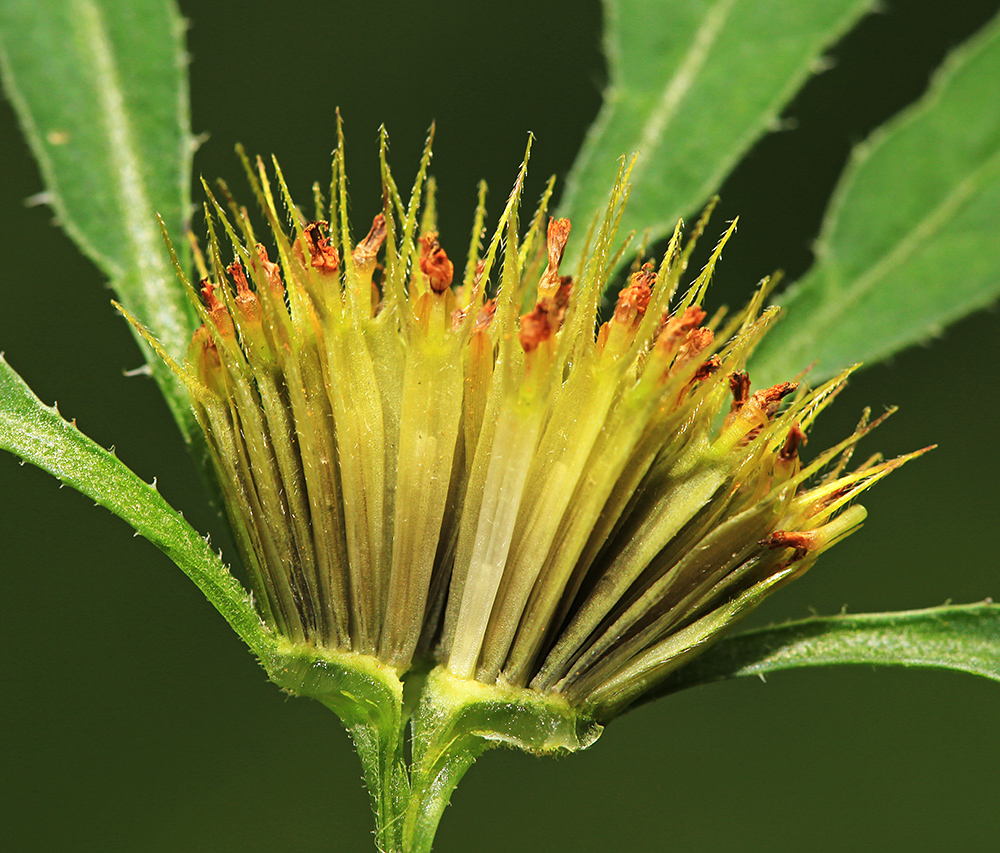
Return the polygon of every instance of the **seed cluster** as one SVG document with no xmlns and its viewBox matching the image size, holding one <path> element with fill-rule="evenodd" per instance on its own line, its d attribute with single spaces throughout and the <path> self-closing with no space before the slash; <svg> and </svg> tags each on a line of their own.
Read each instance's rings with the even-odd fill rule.
<svg viewBox="0 0 1000 853">
<path fill-rule="evenodd" d="M 523 166 L 490 241 L 484 244 L 485 186 L 481 188 L 471 244 L 460 279 L 436 232 L 428 143 L 409 202 L 403 203 L 381 149 L 384 208 L 363 240 L 352 241 L 347 222 L 343 137 L 334 160 L 329 206 L 317 192 L 317 215 L 308 219 L 293 203 L 275 163 L 281 211 L 264 165 L 246 163 L 251 185 L 269 225 L 269 247 L 257 239 L 245 210 L 210 197 L 208 255 L 196 303 L 205 323 L 195 334 L 183 376 L 204 431 L 262 618 L 292 642 L 370 654 L 404 672 L 422 658 L 446 666 L 457 676 L 553 692 L 607 714 L 633 701 L 778 587 L 806 571 L 819 553 L 857 528 L 866 513 L 852 499 L 905 459 L 846 467 L 854 446 L 871 423 L 805 465 L 798 456 L 810 424 L 843 385 L 844 375 L 811 392 L 793 382 L 751 391 L 746 360 L 775 317 L 762 286 L 738 317 L 708 316 L 700 305 L 732 225 L 699 275 L 681 288 L 695 238 L 683 243 L 679 225 L 660 264 L 636 262 L 610 318 L 594 331 L 600 298 L 623 253 L 615 232 L 628 191 L 624 164 L 606 210 L 591 226 L 574 271 L 561 269 L 572 226 L 567 219 L 546 219 L 551 181 L 522 239 L 519 224 Z"/>
</svg>

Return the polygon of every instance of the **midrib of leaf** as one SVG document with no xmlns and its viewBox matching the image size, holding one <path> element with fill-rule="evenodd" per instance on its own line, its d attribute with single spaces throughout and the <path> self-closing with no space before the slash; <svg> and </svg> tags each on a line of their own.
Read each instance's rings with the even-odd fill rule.
<svg viewBox="0 0 1000 853">
<path fill-rule="evenodd" d="M 782 341 L 782 358 L 788 371 L 792 371 L 792 366 L 807 360 L 807 355 L 815 340 L 816 330 L 832 328 L 857 302 L 873 289 L 888 275 L 903 264 L 941 230 L 961 210 L 962 206 L 976 195 L 1000 169 L 1000 149 L 983 164 L 955 186 L 936 207 L 914 225 L 884 256 L 865 271 L 848 287 L 841 289 L 837 263 L 834 259 L 825 265 L 829 296 L 820 310 L 815 313 L 808 327 L 803 327 L 793 336 Z M 817 255 L 823 256 L 822 242 Z M 836 217 L 836 210 L 831 210 L 831 217 Z"/>
<path fill-rule="evenodd" d="M 118 67 L 102 12 L 93 0 L 71 0 L 75 14 L 70 17 L 76 26 L 73 36 L 80 48 L 91 56 L 110 157 L 119 167 L 111 172 L 113 184 L 123 215 L 121 225 L 128 236 L 130 264 L 128 269 L 122 269 L 109 257 L 105 261 L 114 279 L 129 279 L 129 290 L 125 298 L 141 317 L 155 320 L 154 330 L 169 352 L 181 352 L 190 335 L 186 318 L 173 311 L 171 302 L 163 298 L 166 286 L 174 281 L 174 272 L 168 265 L 163 247 L 163 239 L 156 224 L 156 210 L 147 193 L 141 174 L 141 159 L 128 115 Z M 155 355 L 149 352 L 147 358 L 161 384 L 175 388 L 166 396 L 182 425 L 190 424 L 190 412 L 185 390 L 176 388 L 176 378 L 166 370 Z M 144 340 L 139 345 L 148 350 Z"/>
<path fill-rule="evenodd" d="M 676 73 L 667 81 L 657 105 L 640 131 L 637 149 L 642 152 L 651 152 L 659 146 L 660 140 L 676 114 L 681 103 L 693 84 L 708 58 L 710 51 L 734 5 L 737 0 L 717 0 L 693 38 L 691 45 Z M 630 177 L 632 184 L 639 184 L 652 158 L 648 156 L 637 160 Z"/>
<path fill-rule="evenodd" d="M 853 363 L 882 360 L 901 348 L 937 333 L 944 325 L 994 301 L 1000 291 L 1000 244 L 990 211 L 1000 189 L 1000 126 L 997 122 L 996 101 L 1000 63 L 1000 19 L 996 18 L 948 56 L 922 98 L 858 146 L 828 208 L 817 244 L 815 266 L 777 300 L 788 313 L 765 338 L 750 363 L 754 376 L 764 385 L 813 365 L 809 380 L 818 382 Z M 923 148 L 929 152 L 910 169 L 906 158 Z"/>
<path fill-rule="evenodd" d="M 694 685 L 738 677 L 762 677 L 770 673 L 795 668 L 838 665 L 874 665 L 949 669 L 1000 681 L 1000 605 L 988 601 L 966 605 L 948 605 L 919 610 L 812 618 L 745 632 L 724 639 L 682 668 L 640 701 L 647 701 Z"/>
<path fill-rule="evenodd" d="M 126 215 L 122 224 L 129 237 L 132 270 L 121 269 L 112 258 L 108 258 L 96 247 L 90 246 L 96 255 L 100 255 L 117 278 L 133 271 L 139 275 L 144 296 L 151 304 L 155 303 L 159 283 L 172 275 L 160 250 L 161 236 L 155 226 L 154 207 L 147 196 L 141 175 L 140 160 L 127 112 L 118 69 L 101 11 L 92 0 L 71 0 L 75 13 L 71 18 L 75 25 L 73 36 L 81 51 L 91 54 L 101 109 L 100 114 L 110 143 L 108 149 L 112 159 L 118 161 L 118 170 L 114 173 L 113 182 L 120 204 Z"/>
<path fill-rule="evenodd" d="M 782 109 L 814 71 L 822 52 L 872 8 L 873 0 L 842 0 L 809 8 L 809 23 L 797 20 L 793 39 L 782 42 L 780 51 L 767 53 L 775 40 L 772 19 L 793 2 L 762 4 L 725 0 L 701 4 L 678 3 L 696 18 L 668 21 L 672 39 L 682 41 L 685 46 L 663 71 L 662 83 L 657 69 L 643 71 L 645 83 L 656 84 L 658 96 L 650 94 L 633 78 L 644 63 L 637 59 L 656 49 L 651 36 L 666 9 L 632 0 L 603 0 L 605 27 L 603 42 L 609 77 L 601 110 L 586 136 L 567 179 L 558 214 L 584 225 L 602 205 L 613 180 L 615 159 L 638 154 L 631 176 L 632 200 L 623 217 L 619 233 L 646 233 L 649 243 L 670 234 L 679 217 L 694 212 L 704 204 L 754 141 L 773 127 Z M 747 115 L 722 121 L 698 117 L 725 114 L 725 102 L 709 99 L 721 97 L 708 81 L 748 77 L 758 85 Z M 747 66 L 741 50 L 723 48 L 727 40 L 742 39 L 760 59 L 756 65 Z M 572 240 L 567 248 L 566 265 L 572 267 L 581 243 Z M 648 96 L 656 99 L 645 114 L 636 109 L 636 98 L 644 102 Z M 648 27 L 635 27 L 640 15 L 650 19 Z M 687 109 L 700 98 L 705 102 L 702 110 Z"/>
<path fill-rule="evenodd" d="M 123 214 L 121 224 L 127 234 L 130 253 L 130 269 L 120 269 L 112 278 L 129 279 L 129 291 L 125 298 L 155 331 L 168 352 L 180 353 L 190 337 L 188 325 L 164 296 L 174 279 L 174 272 L 168 265 L 163 248 L 163 238 L 155 224 L 156 208 L 150 201 L 143 182 L 139 154 L 125 104 L 120 75 L 101 10 L 93 0 L 70 0 L 77 14 L 70 16 L 76 25 L 74 38 L 83 50 L 91 54 L 101 106 L 100 113 L 109 142 L 108 151 L 118 168 L 112 171 L 114 186 Z M 191 441 L 196 434 L 185 390 L 152 352 L 144 340 L 137 339 L 186 438 Z M 112 259 L 107 259 L 108 266 L 113 269 L 117 266 Z"/>
<path fill-rule="evenodd" d="M 172 0 L 133 0 L 134 5 L 122 7 L 118 0 L 70 0 L 32 5 L 30 0 L 7 0 L 0 16 L 0 63 L 5 87 L 41 169 L 50 202 L 63 229 L 107 276 L 122 302 L 155 334 L 167 351 L 178 357 L 185 352 L 195 326 L 194 313 L 170 263 L 157 222 L 157 213 L 164 214 L 167 227 L 176 240 L 187 212 L 191 151 L 188 118 L 188 98 L 179 15 Z M 184 387 L 137 334 L 135 338 L 187 440 L 198 443 L 198 433 Z M 67 158 L 47 134 L 66 129 L 74 156 Z M 153 33 L 157 44 L 145 55 Z M 123 18 L 115 17 L 124 7 L 130 14 Z M 179 247 L 182 263 L 187 254 L 182 243 Z M 62 82 L 73 74 L 73 85 Z"/>
</svg>

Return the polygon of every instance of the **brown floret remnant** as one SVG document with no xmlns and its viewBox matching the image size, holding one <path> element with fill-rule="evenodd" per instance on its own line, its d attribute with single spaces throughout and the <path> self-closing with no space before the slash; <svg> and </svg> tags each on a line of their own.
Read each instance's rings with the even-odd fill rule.
<svg viewBox="0 0 1000 853">
<path fill-rule="evenodd" d="M 429 232 L 420 238 L 421 250 L 419 265 L 421 270 L 427 278 L 433 292 L 439 294 L 444 293 L 452 284 L 454 273 L 454 267 L 443 248 L 439 245 L 437 232 Z"/>
<path fill-rule="evenodd" d="M 309 222 L 304 228 L 303 235 L 310 254 L 310 265 L 324 276 L 334 275 L 339 267 L 340 260 L 339 253 L 326 234 L 329 228 L 329 223 L 323 221 Z"/>
<path fill-rule="evenodd" d="M 255 246 L 257 258 L 255 266 L 258 265 L 267 281 L 273 295 L 277 298 L 283 298 L 284 290 L 284 284 L 282 280 L 279 265 L 270 261 L 266 248 L 258 242 Z"/>
<path fill-rule="evenodd" d="M 373 218 L 373 223 L 366 237 L 355 246 L 352 255 L 353 259 L 359 266 L 363 266 L 375 260 L 377 254 L 385 240 L 387 232 L 384 214 L 380 213 Z"/>
<path fill-rule="evenodd" d="M 550 339 L 553 333 L 553 327 L 549 312 L 540 302 L 531 312 L 522 316 L 520 322 L 519 340 L 523 349 L 526 354 L 533 352 L 544 342 Z"/>
<path fill-rule="evenodd" d="M 568 279 L 559 275 L 559 268 L 571 229 L 571 224 L 569 219 L 550 218 L 547 230 L 547 266 L 541 277 L 538 287 L 540 301 L 546 298 L 556 298 L 557 291 L 564 285 L 568 283 Z"/>
</svg>

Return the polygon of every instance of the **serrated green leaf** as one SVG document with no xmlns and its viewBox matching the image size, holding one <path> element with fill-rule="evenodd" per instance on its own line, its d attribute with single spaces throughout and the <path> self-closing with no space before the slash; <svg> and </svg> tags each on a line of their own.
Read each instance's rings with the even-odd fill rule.
<svg viewBox="0 0 1000 853">
<path fill-rule="evenodd" d="M 926 96 L 859 146 L 837 190 L 823 226 L 817 248 L 817 264 L 779 300 L 787 314 L 764 341 L 754 360 L 755 378 L 765 384 L 814 364 L 810 379 L 819 382 L 851 363 L 876 361 L 938 332 L 947 324 L 994 301 L 1000 293 L 1000 104 L 1000 17 L 970 42 L 953 52 L 937 74 Z"/>
<path fill-rule="evenodd" d="M 192 309 L 174 274 L 156 219 L 158 213 L 180 246 L 188 218 L 193 141 L 189 131 L 188 90 L 182 20 L 172 0 L 5 0 L 0 6 L 0 70 L 5 88 L 41 168 L 46 188 L 45 200 L 52 205 L 63 228 L 110 279 L 121 300 L 175 357 L 184 353 L 195 325 Z M 142 340 L 138 342 L 188 438 L 196 429 L 184 389 Z"/>
<path fill-rule="evenodd" d="M 188 575 L 258 657 L 267 664 L 274 658 L 276 639 L 260 620 L 247 593 L 204 539 L 166 502 L 153 485 L 144 482 L 111 453 L 102 448 L 61 417 L 57 410 L 42 403 L 10 365 L 0 355 L 0 447 L 39 467 L 113 512 L 160 549 Z"/>
<path fill-rule="evenodd" d="M 941 668 L 965 672 L 1000 681 L 1000 605 L 988 601 L 969 605 L 944 606 L 912 611 L 813 618 L 743 633 L 723 640 L 674 674 L 643 701 L 701 683 L 745 676 L 762 676 L 781 670 L 803 667 L 855 664 Z"/>
<path fill-rule="evenodd" d="M 621 233 L 648 230 L 653 241 L 671 232 L 680 216 L 690 214 L 705 202 L 756 139 L 773 127 L 780 111 L 817 67 L 823 52 L 875 4 L 869 0 L 832 0 L 825 2 L 730 0 L 685 0 L 664 4 L 655 0 L 605 0 L 605 53 L 610 74 L 603 105 L 569 175 L 559 213 L 585 228 L 594 212 L 603 207 L 616 173 L 618 157 L 639 153 L 631 178 L 633 191 L 621 224 Z"/>
</svg>

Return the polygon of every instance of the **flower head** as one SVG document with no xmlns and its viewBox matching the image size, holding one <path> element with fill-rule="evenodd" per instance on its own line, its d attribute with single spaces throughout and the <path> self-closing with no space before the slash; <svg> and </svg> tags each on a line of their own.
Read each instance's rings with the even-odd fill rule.
<svg viewBox="0 0 1000 853">
<path fill-rule="evenodd" d="M 843 386 L 846 374 L 814 390 L 794 381 L 755 390 L 746 369 L 748 357 L 775 318 L 762 286 L 738 316 L 709 315 L 701 305 L 732 224 L 702 271 L 685 284 L 694 237 L 684 242 L 679 224 L 661 261 L 636 262 L 607 321 L 595 327 L 600 298 L 624 251 L 615 230 L 627 195 L 628 167 L 624 163 L 606 209 L 591 225 L 546 217 L 551 181 L 523 236 L 520 221 L 524 166 L 488 243 L 483 186 L 466 257 L 450 255 L 436 229 L 428 143 L 409 202 L 403 201 L 387 164 L 382 140 L 383 210 L 359 242 L 348 229 L 343 140 L 335 152 L 330 204 L 317 195 L 314 219 L 293 204 L 276 163 L 276 188 L 261 162 L 246 168 L 270 230 L 262 241 L 242 208 L 209 198 L 209 255 L 198 290 L 203 326 L 194 336 L 184 376 L 206 436 L 262 618 L 291 643 L 372 656 L 402 674 L 422 660 L 445 666 L 452 677 L 555 695 L 603 720 L 616 713 L 708 644 L 774 590 L 805 572 L 820 553 L 855 530 L 866 516 L 855 497 L 903 461 L 873 458 L 848 471 L 852 449 L 873 426 L 865 418 L 853 435 L 806 463 L 799 457 L 809 426 Z M 579 262 L 567 270 L 563 255 L 570 240 L 580 240 Z"/>
</svg>

